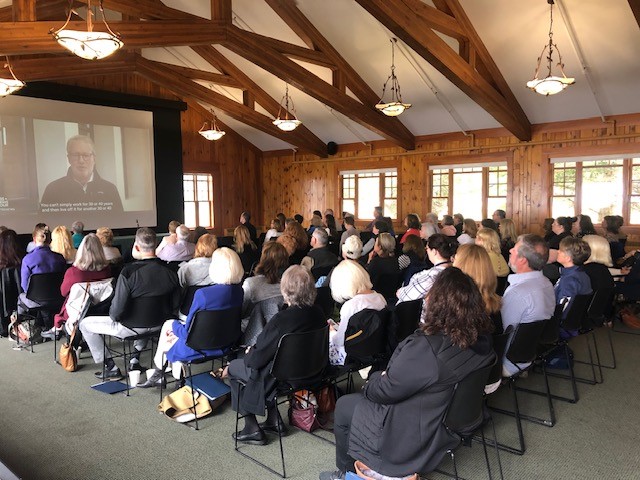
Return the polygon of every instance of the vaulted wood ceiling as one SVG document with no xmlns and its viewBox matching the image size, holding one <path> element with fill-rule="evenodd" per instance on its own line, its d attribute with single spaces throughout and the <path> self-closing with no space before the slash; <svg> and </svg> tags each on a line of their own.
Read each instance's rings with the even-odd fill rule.
<svg viewBox="0 0 640 480">
<path fill-rule="evenodd" d="M 111 28 L 121 35 L 126 47 L 120 52 L 102 61 L 84 61 L 62 50 L 48 32 L 61 26 L 70 8 L 69 0 L 0 0 L 0 54 L 9 55 L 16 75 L 27 82 L 130 72 L 143 76 L 184 98 L 216 109 L 218 116 L 228 125 L 263 150 L 291 147 L 325 157 L 329 139 L 340 143 L 386 139 L 408 150 L 414 149 L 417 135 L 503 126 L 521 141 L 531 139 L 531 123 L 640 112 L 637 90 L 640 62 L 633 46 L 640 44 L 640 0 L 571 0 L 556 0 L 555 38 L 562 51 L 568 75 L 577 77 L 578 84 L 557 97 L 543 98 L 524 89 L 523 84 L 533 73 L 536 59 L 547 37 L 549 8 L 545 0 L 530 0 L 525 4 L 508 0 L 145 0 L 103 0 Z M 397 37 L 396 66 L 405 100 L 415 105 L 399 118 L 386 117 L 374 109 L 390 67 L 390 37 Z M 286 81 L 290 85 L 297 112 L 304 125 L 290 133 L 281 132 L 271 122 L 278 112 Z M 79 16 L 73 17 L 72 28 L 83 29 L 86 0 L 72 1 Z"/>
</svg>

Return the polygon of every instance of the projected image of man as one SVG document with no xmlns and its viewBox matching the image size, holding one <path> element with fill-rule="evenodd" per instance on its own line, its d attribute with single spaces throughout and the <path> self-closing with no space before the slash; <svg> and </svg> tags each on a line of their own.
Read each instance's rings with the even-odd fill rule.
<svg viewBox="0 0 640 480">
<path fill-rule="evenodd" d="M 71 210 L 74 204 L 80 210 L 86 211 L 92 210 L 94 206 L 96 211 L 123 212 L 121 197 L 115 185 L 100 177 L 95 167 L 96 161 L 94 142 L 89 136 L 77 135 L 67 139 L 67 158 L 69 165 L 66 176 L 53 181 L 47 185 L 41 200 L 42 208 L 59 204 L 72 204 Z"/>
</svg>

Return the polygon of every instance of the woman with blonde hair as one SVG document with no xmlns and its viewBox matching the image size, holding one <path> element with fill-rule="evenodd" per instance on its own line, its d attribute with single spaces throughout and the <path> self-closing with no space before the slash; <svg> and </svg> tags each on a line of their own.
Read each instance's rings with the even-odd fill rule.
<svg viewBox="0 0 640 480">
<path fill-rule="evenodd" d="M 589 245 L 591 252 L 589 257 L 582 266 L 582 270 L 589 276 L 591 282 L 591 286 L 594 292 L 601 289 L 611 288 L 612 289 L 616 286 L 609 269 L 613 264 L 609 242 L 604 237 L 597 235 L 585 235 L 582 239 Z"/>
<path fill-rule="evenodd" d="M 392 292 L 396 289 L 398 285 L 397 278 L 400 274 L 400 268 L 398 262 L 394 255 L 396 243 L 394 237 L 389 233 L 380 233 L 375 241 L 374 248 L 370 254 L 367 269 L 373 285 L 376 290 Z M 392 282 L 391 278 L 396 275 L 396 285 L 383 285 L 383 282 Z M 384 294 L 391 298 L 394 294 Z"/>
<path fill-rule="evenodd" d="M 276 217 L 276 218 L 272 219 L 270 225 L 270 229 L 266 232 L 265 237 L 265 242 L 276 239 L 283 234 L 284 227 L 282 224 L 280 219 Z"/>
<path fill-rule="evenodd" d="M 251 239 L 249 229 L 243 225 L 238 225 L 234 231 L 234 241 L 233 248 L 239 256 L 243 266 L 244 270 L 247 275 L 251 272 L 252 267 L 258 259 L 258 250 L 256 245 Z"/>
<path fill-rule="evenodd" d="M 104 255 L 106 260 L 111 263 L 120 263 L 123 259 L 120 250 L 112 245 L 114 236 L 113 232 L 110 228 L 106 227 L 101 227 L 97 229 L 96 234 L 100 241 L 102 245 Z"/>
<path fill-rule="evenodd" d="M 331 295 L 335 301 L 343 304 L 340 310 L 340 325 L 331 324 L 329 343 L 329 357 L 331 365 L 343 365 L 346 358 L 346 353 L 344 348 L 345 334 L 351 317 L 362 310 L 366 309 L 383 310 L 387 304 L 385 298 L 380 294 L 374 291 L 370 276 L 362 266 L 353 260 L 343 260 L 333 270 L 330 282 Z"/>
<path fill-rule="evenodd" d="M 211 262 L 211 258 L 214 252 L 218 248 L 217 237 L 208 233 L 201 236 L 196 243 L 194 258 L 186 262 L 181 264 L 177 272 L 180 284 L 182 288 L 186 288 L 190 286 L 203 286 L 210 285 L 212 281 L 209 275 L 209 269 Z"/>
<path fill-rule="evenodd" d="M 50 247 L 51 251 L 61 254 L 69 264 L 74 262 L 77 251 L 73 246 L 72 236 L 67 227 L 62 225 L 54 228 L 51 235 L 51 242 Z"/>
<path fill-rule="evenodd" d="M 518 237 L 516 229 L 513 220 L 508 218 L 504 218 L 498 225 L 499 231 L 501 238 L 501 242 L 500 246 L 502 255 L 508 263 L 511 248 L 514 247 Z"/>
<path fill-rule="evenodd" d="M 186 345 L 186 341 L 190 326 L 196 313 L 200 311 L 209 311 L 224 310 L 241 307 L 243 300 L 243 291 L 241 285 L 244 272 L 240 259 L 236 252 L 229 248 L 223 247 L 215 250 L 212 255 L 209 273 L 213 285 L 202 288 L 196 291 L 185 324 L 178 320 L 166 320 L 162 327 L 154 360 L 155 370 L 148 378 L 146 382 L 138 386 L 144 388 L 159 386 L 163 380 L 162 370 L 165 362 L 171 362 L 174 378 L 180 378 L 182 373 L 182 362 L 196 359 L 203 354 L 213 354 L 213 351 L 204 350 L 200 352 L 193 349 Z"/>
<path fill-rule="evenodd" d="M 501 253 L 500 244 L 500 239 L 497 232 L 495 230 L 488 228 L 481 228 L 477 233 L 475 244 L 484 248 L 487 252 L 491 261 L 494 271 L 497 277 L 506 277 L 510 272 L 509 268 Z"/>
<path fill-rule="evenodd" d="M 478 229 L 475 220 L 469 218 L 463 220 L 463 225 L 462 229 L 463 233 L 457 238 L 459 245 L 468 244 L 474 244 Z"/>
</svg>

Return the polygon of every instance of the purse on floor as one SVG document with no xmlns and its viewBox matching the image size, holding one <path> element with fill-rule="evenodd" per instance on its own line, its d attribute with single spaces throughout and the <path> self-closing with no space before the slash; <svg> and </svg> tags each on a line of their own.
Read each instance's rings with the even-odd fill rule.
<svg viewBox="0 0 640 480">
<path fill-rule="evenodd" d="M 158 410 L 168 417 L 180 423 L 185 423 L 193 420 L 202 418 L 210 414 L 212 410 L 210 403 L 206 396 L 202 395 L 197 391 L 194 392 L 195 400 L 195 407 L 193 401 L 192 390 L 190 386 L 185 386 L 164 397 L 158 406 Z"/>
</svg>

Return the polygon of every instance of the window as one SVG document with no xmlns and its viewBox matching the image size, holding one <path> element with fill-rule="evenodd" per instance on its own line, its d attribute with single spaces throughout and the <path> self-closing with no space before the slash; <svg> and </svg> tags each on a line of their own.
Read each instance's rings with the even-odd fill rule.
<svg viewBox="0 0 640 480">
<path fill-rule="evenodd" d="M 506 210 L 507 196 L 507 181 L 508 175 L 506 163 L 494 163 L 496 164 L 431 166 L 431 202 L 430 211 L 436 214 L 440 217 L 445 214 L 461 213 L 467 218 L 480 219 L 489 217 L 496 209 Z"/>
<path fill-rule="evenodd" d="M 198 226 L 209 227 L 214 227 L 213 208 L 213 195 L 212 176 L 209 174 L 183 174 L 184 206 L 184 211 L 185 225 L 191 228 Z"/>
<path fill-rule="evenodd" d="M 373 218 L 373 211 L 376 206 L 382 206 L 384 210 L 384 215 L 396 220 L 398 216 L 398 178 L 396 169 L 386 169 L 382 170 L 370 170 L 341 172 L 341 199 L 342 211 L 353 213 L 356 219 L 368 220 Z"/>
<path fill-rule="evenodd" d="M 593 223 L 600 223 L 605 215 L 621 215 L 632 224 L 640 224 L 640 158 L 610 157 L 595 157 L 552 159 L 552 190 L 551 215 L 555 218 L 559 216 L 572 216 L 582 213 L 591 217 Z"/>
</svg>

